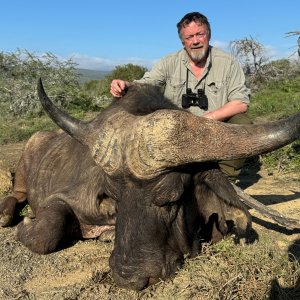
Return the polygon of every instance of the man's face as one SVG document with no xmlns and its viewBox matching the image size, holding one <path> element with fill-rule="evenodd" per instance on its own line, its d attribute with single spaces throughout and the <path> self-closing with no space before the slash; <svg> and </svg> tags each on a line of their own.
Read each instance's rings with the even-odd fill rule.
<svg viewBox="0 0 300 300">
<path fill-rule="evenodd" d="M 207 29 L 207 25 L 194 22 L 191 22 L 189 25 L 181 29 L 181 39 L 184 47 L 188 53 L 191 59 L 194 63 L 198 63 L 205 59 L 209 48 L 210 33 Z"/>
</svg>

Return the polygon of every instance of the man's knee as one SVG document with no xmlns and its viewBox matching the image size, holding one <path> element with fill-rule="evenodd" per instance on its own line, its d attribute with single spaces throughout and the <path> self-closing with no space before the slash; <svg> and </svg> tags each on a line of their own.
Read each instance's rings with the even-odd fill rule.
<svg viewBox="0 0 300 300">
<path fill-rule="evenodd" d="M 233 116 L 226 121 L 227 123 L 236 124 L 241 124 L 239 125 L 246 124 L 252 124 L 252 122 L 250 118 L 247 114 L 248 113 L 241 113 L 237 114 Z"/>
<path fill-rule="evenodd" d="M 237 178 L 241 171 L 246 161 L 246 157 L 241 159 L 225 161 L 221 161 L 219 162 L 219 166 L 223 173 L 224 173 L 228 176 L 230 180 L 234 181 Z M 227 123 L 243 125 L 241 124 L 252 124 L 252 122 L 248 115 L 245 113 L 241 113 L 232 117 L 226 121 Z"/>
</svg>

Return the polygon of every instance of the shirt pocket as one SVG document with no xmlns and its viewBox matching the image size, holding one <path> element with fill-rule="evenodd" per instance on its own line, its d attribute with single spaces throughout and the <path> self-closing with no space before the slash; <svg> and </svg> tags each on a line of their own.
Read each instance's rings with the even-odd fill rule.
<svg viewBox="0 0 300 300">
<path fill-rule="evenodd" d="M 210 110 L 214 110 L 219 108 L 223 106 L 227 101 L 227 95 L 226 86 L 224 82 L 220 82 L 216 81 L 215 82 L 211 82 L 207 84 L 206 89 L 206 91 L 205 91 L 208 98 Z"/>
<path fill-rule="evenodd" d="M 174 103 L 180 107 L 181 107 L 182 95 L 184 92 L 185 94 L 185 86 L 186 82 L 185 80 L 181 80 L 178 78 L 169 78 L 166 83 L 165 92 L 164 90 L 164 95 Z"/>
</svg>

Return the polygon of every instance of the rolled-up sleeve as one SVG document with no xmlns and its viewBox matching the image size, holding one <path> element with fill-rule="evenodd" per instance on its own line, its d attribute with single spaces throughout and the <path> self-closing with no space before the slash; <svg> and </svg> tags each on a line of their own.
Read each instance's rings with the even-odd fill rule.
<svg viewBox="0 0 300 300">
<path fill-rule="evenodd" d="M 154 64 L 152 69 L 149 71 L 145 72 L 145 73 L 141 79 L 137 80 L 133 81 L 135 82 L 142 83 L 152 84 L 156 86 L 164 87 L 166 83 L 166 71 L 164 65 L 164 59 L 161 59 L 161 60 Z"/>
<path fill-rule="evenodd" d="M 250 89 L 247 88 L 245 84 L 245 76 L 243 71 L 241 67 L 237 61 L 233 60 L 232 61 L 228 78 L 228 101 L 236 100 L 240 100 L 244 103 L 249 104 L 250 102 Z"/>
</svg>

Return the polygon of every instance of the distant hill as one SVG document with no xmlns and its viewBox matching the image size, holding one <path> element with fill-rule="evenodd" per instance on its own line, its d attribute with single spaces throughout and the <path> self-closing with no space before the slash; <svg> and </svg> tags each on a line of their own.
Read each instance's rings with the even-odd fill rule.
<svg viewBox="0 0 300 300">
<path fill-rule="evenodd" d="M 102 78 L 112 72 L 108 71 L 100 71 L 84 69 L 77 69 L 79 74 L 80 74 L 80 83 L 84 83 L 88 81 L 94 80 L 98 80 L 102 79 Z"/>
</svg>

